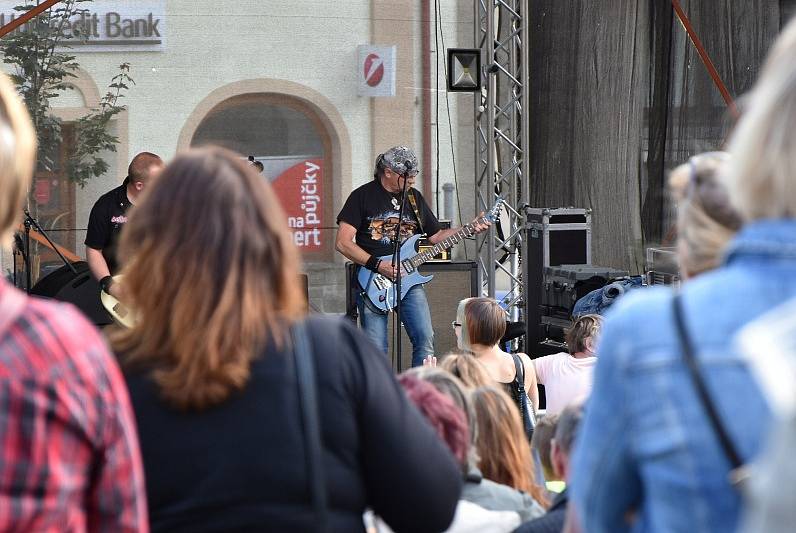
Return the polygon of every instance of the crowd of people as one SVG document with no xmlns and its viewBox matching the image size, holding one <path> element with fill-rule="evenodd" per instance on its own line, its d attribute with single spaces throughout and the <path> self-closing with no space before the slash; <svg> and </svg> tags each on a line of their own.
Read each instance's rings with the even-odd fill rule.
<svg viewBox="0 0 796 533">
<path fill-rule="evenodd" d="M 274 190 L 253 165 L 226 149 L 207 147 L 180 153 L 166 165 L 152 153 L 138 155 L 124 184 L 101 199 L 91 216 L 96 230 L 87 239 L 90 268 L 106 290 L 122 298 L 136 313 L 131 327 L 111 327 L 101 334 L 69 305 L 33 299 L 0 280 L 0 531 L 320 531 L 501 532 L 734 531 L 743 524 L 784 524 L 765 516 L 782 508 L 769 505 L 750 465 L 759 459 L 775 419 L 734 339 L 744 325 L 796 296 L 796 27 L 794 21 L 776 42 L 725 151 L 697 155 L 671 173 L 670 184 L 677 207 L 678 246 L 683 286 L 639 289 L 621 298 L 605 316 L 579 315 L 567 334 L 567 352 L 535 358 L 505 350 L 505 311 L 490 298 L 468 298 L 451 311 L 459 350 L 437 360 L 430 351 L 428 308 L 421 285 L 411 289 L 408 322 L 415 367 L 395 377 L 385 356 L 386 318 L 364 298 L 359 301 L 366 333 L 337 317 L 307 315 L 298 276 L 301 261 Z M 391 280 L 400 273 L 381 257 L 390 253 L 383 234 L 390 217 L 401 220 L 397 197 L 418 168 L 412 152 L 400 146 L 379 155 L 373 182 L 354 192 L 341 212 L 337 248 L 360 266 Z M 0 75 L 0 237 L 8 244 L 30 185 L 37 142 L 29 116 L 8 78 Z M 456 230 L 442 230 L 418 193 L 408 217 L 438 243 L 454 237 Z M 489 223 L 479 217 L 468 226 L 469 235 L 485 230 Z M 545 386 L 546 410 L 542 416 L 538 385 Z M 566 484 L 556 493 L 551 482 Z"/>
</svg>

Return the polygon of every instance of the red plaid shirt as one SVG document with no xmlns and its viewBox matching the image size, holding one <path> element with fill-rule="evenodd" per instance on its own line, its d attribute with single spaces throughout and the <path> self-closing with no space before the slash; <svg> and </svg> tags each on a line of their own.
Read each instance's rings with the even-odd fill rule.
<svg viewBox="0 0 796 533">
<path fill-rule="evenodd" d="M 125 384 L 116 363 L 97 331 L 71 306 L 28 297 L 0 279 L 0 531 L 112 531 L 139 532 L 148 530 L 143 472 L 133 415 Z"/>
</svg>

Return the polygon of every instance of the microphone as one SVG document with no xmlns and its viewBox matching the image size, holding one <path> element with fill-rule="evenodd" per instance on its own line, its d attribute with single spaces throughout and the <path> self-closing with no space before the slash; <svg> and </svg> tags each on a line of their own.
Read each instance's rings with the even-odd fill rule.
<svg viewBox="0 0 796 533">
<path fill-rule="evenodd" d="M 405 177 L 410 173 L 414 166 L 413 162 L 408 160 L 404 162 L 404 169 L 405 167 L 404 175 Z"/>
</svg>

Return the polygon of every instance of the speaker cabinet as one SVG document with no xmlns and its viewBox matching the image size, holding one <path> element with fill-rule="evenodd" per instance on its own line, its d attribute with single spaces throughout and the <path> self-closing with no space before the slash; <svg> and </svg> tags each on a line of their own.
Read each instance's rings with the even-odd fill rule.
<svg viewBox="0 0 796 533">
<path fill-rule="evenodd" d="M 435 276 L 432 280 L 424 286 L 429 305 L 434 335 L 435 355 L 440 356 L 457 349 L 456 338 L 450 323 L 455 319 L 458 304 L 462 299 L 479 295 L 479 285 L 477 264 L 472 261 L 456 261 L 452 262 L 427 262 L 418 269 L 422 274 Z M 404 370 L 411 367 L 412 345 L 405 331 L 402 327 L 402 355 L 400 369 Z M 394 313 L 389 313 L 388 318 L 388 329 L 390 353 L 394 369 L 398 370 L 399 366 L 393 355 L 394 347 Z M 349 316 L 356 311 L 355 297 L 357 286 L 356 282 L 349 274 L 348 278 L 349 296 L 347 306 Z M 350 274 L 355 270 L 351 264 L 348 268 Z"/>
<path fill-rule="evenodd" d="M 528 227 L 525 231 L 525 255 L 523 259 L 525 290 L 525 319 L 527 331 L 525 350 L 532 358 L 551 353 L 551 347 L 546 345 L 545 327 L 542 318 L 546 313 L 543 307 L 545 275 L 545 267 L 564 265 L 591 265 L 591 209 L 571 208 L 531 208 L 527 210 Z"/>
<path fill-rule="evenodd" d="M 52 272 L 38 281 L 31 289 L 30 294 L 36 296 L 53 299 L 73 304 L 95 325 L 102 326 L 110 324 L 112 319 L 102 306 L 100 300 L 100 288 L 98 283 L 91 275 L 87 263 L 82 261 L 71 264 L 75 271 L 65 265 Z"/>
</svg>

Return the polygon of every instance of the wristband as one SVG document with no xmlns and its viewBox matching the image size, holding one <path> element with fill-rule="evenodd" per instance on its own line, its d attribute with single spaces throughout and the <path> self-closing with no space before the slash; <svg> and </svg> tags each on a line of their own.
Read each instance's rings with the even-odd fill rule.
<svg viewBox="0 0 796 533">
<path fill-rule="evenodd" d="M 103 291 L 107 293 L 109 293 L 109 289 L 113 284 L 113 280 L 112 276 L 108 275 L 99 280 L 99 284 Z"/>
<path fill-rule="evenodd" d="M 365 267 L 372 271 L 377 271 L 379 259 L 375 256 L 371 255 L 365 264 Z"/>
</svg>

